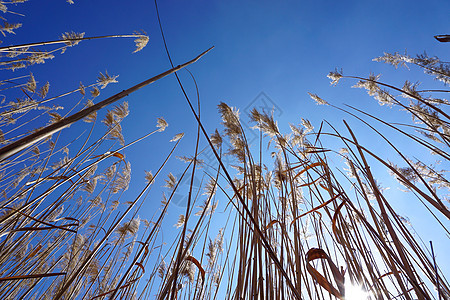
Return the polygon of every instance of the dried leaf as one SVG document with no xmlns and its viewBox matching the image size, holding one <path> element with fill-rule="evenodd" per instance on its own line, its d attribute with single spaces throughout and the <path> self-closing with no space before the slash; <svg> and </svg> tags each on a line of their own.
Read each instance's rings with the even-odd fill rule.
<svg viewBox="0 0 450 300">
<path fill-rule="evenodd" d="M 344 205 L 346 201 L 345 198 L 344 200 L 337 208 L 334 213 L 332 220 L 332 230 L 334 235 L 335 235 L 337 242 L 343 245 L 340 238 L 340 234 L 338 234 L 337 225 L 336 227 L 337 218 L 339 214 L 341 209 Z"/>
<path fill-rule="evenodd" d="M 144 273 L 145 273 L 145 269 L 143 265 L 139 262 L 134 263 L 141 268 L 143 272 Z"/>
<path fill-rule="evenodd" d="M 321 179 L 323 178 L 321 177 L 320 177 L 315 180 L 311 182 L 306 183 L 298 186 L 299 188 L 302 187 L 309 186 L 313 184 L 314 184 Z"/>
<path fill-rule="evenodd" d="M 296 178 L 308 170 L 315 167 L 324 165 L 325 164 L 321 161 L 322 162 L 317 162 L 309 165 L 294 176 L 294 180 Z"/>
<path fill-rule="evenodd" d="M 277 220 L 273 220 L 265 227 L 264 231 L 265 229 L 265 231 L 270 228 L 276 223 L 281 223 Z"/>
<path fill-rule="evenodd" d="M 344 300 L 345 295 L 344 278 L 343 274 L 341 274 L 338 268 L 324 250 L 317 248 L 312 248 L 306 253 L 307 270 L 317 283 L 327 290 L 330 294 L 340 299 Z M 317 259 L 326 259 L 331 269 L 334 278 L 338 286 L 338 290 L 322 275 L 310 264 L 311 261 Z"/>
<path fill-rule="evenodd" d="M 314 208 L 310 210 L 305 213 L 301 214 L 301 215 L 296 217 L 291 223 L 290 225 L 292 226 L 295 221 L 302 217 L 323 207 L 334 201 L 338 197 L 342 194 L 340 192 L 339 194 L 335 196 L 329 200 Z"/>
<path fill-rule="evenodd" d="M 330 192 L 330 189 L 324 185 L 320 183 L 319 182 L 319 186 L 326 190 L 326 191 Z"/>
<path fill-rule="evenodd" d="M 42 247 L 42 245 L 40 244 L 34 249 L 33 250 L 24 260 L 25 260 L 25 261 L 33 257 L 39 252 Z"/>
<path fill-rule="evenodd" d="M 205 271 L 198 260 L 192 256 L 188 256 L 187 258 L 186 256 L 186 260 L 190 261 L 196 265 L 200 272 L 202 277 L 203 283 L 205 279 Z"/>
<path fill-rule="evenodd" d="M 125 162 L 124 157 L 124 155 L 120 153 L 116 152 L 112 155 L 112 156 L 116 157 L 120 159 Z"/>
</svg>

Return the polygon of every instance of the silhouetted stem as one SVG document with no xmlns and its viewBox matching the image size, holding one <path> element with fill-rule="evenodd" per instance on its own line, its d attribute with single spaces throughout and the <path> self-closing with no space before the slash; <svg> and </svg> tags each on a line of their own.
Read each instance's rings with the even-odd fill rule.
<svg viewBox="0 0 450 300">
<path fill-rule="evenodd" d="M 140 37 L 144 35 L 142 34 L 134 34 L 130 35 L 110 35 L 80 38 L 74 38 L 57 40 L 44 42 L 40 42 L 32 43 L 17 45 L 10 46 L 0 47 L 0 52 L 6 52 L 18 49 L 29 47 L 41 46 L 57 44 L 81 41 L 86 40 L 90 40 L 106 38 L 121 38 L 136 37 Z"/>
</svg>

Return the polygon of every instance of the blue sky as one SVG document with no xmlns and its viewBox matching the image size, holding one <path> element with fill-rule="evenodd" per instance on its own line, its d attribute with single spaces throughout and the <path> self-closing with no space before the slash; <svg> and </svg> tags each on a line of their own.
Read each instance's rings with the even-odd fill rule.
<svg viewBox="0 0 450 300">
<path fill-rule="evenodd" d="M 418 80 L 437 87 L 419 71 L 395 70 L 391 67 L 371 60 L 385 52 L 407 52 L 412 55 L 425 52 L 448 60 L 449 45 L 436 42 L 433 35 L 450 33 L 450 22 L 448 16 L 450 1 L 368 1 L 168 1 L 158 3 L 168 46 L 175 64 L 183 63 L 211 46 L 216 48 L 188 69 L 193 72 L 200 90 L 202 118 L 209 133 L 221 125 L 216 107 L 220 100 L 237 107 L 245 114 L 245 108 L 253 104 L 262 91 L 279 110 L 279 124 L 282 131 L 287 131 L 289 123 L 299 124 L 302 118 L 307 118 L 317 127 L 324 118 L 342 128 L 342 119 L 349 117 L 330 108 L 316 106 L 306 93 L 313 91 L 334 105 L 350 104 L 391 120 L 403 120 L 400 112 L 381 107 L 363 91 L 349 88 L 356 82 L 346 81 L 336 87 L 330 87 L 326 74 L 339 66 L 347 74 L 366 76 L 371 72 L 382 73 L 385 81 L 402 86 L 405 79 Z M 74 5 L 59 1 L 32 1 L 18 5 L 14 11 L 24 14 L 23 18 L 15 16 L 10 18 L 23 23 L 16 35 L 4 40 L 4 45 L 58 39 L 63 31 L 85 32 L 87 36 L 130 33 L 143 29 L 150 37 L 150 43 L 140 52 L 132 54 L 134 47 L 132 39 L 114 39 L 85 41 L 45 64 L 29 68 L 41 82 L 50 81 L 52 95 L 77 88 L 80 81 L 86 84 L 95 81 L 98 73 L 106 70 L 111 74 L 119 74 L 119 83 L 102 90 L 101 99 L 120 91 L 170 68 L 159 30 L 153 1 L 144 0 L 124 1 L 103 0 L 87 1 L 76 0 Z M 126 141 L 131 141 L 155 127 L 156 117 L 163 116 L 170 125 L 165 133 L 124 152 L 132 164 L 134 179 L 130 191 L 131 196 L 142 187 L 144 170 L 155 170 L 172 145 L 168 143 L 174 134 L 181 132 L 187 133 L 176 155 L 193 154 L 196 129 L 195 121 L 186 104 L 173 75 L 129 96 L 130 114 L 122 124 Z M 196 99 L 192 81 L 186 72 L 179 72 L 190 96 Z M 447 238 L 441 245 L 436 245 L 436 253 L 443 258 L 450 245 Z M 361 129 L 361 143 L 375 143 Z M 418 216 L 417 221 L 425 234 L 431 234 Z M 398 206 L 406 211 L 409 205 L 399 202 Z M 169 167 L 177 168 L 180 163 L 172 162 Z"/>
<path fill-rule="evenodd" d="M 312 121 L 322 120 L 323 108 L 318 109 L 309 99 L 306 92 L 314 92 L 336 104 L 345 103 L 353 104 L 362 103 L 359 99 L 364 93 L 348 89 L 351 83 L 335 88 L 330 87 L 325 75 L 336 67 L 343 68 L 345 74 L 366 75 L 370 72 L 382 72 L 386 81 L 392 82 L 392 68 L 370 60 L 386 51 L 407 51 L 412 54 L 421 53 L 425 50 L 431 55 L 444 56 L 448 51 L 446 45 L 435 42 L 433 35 L 445 32 L 449 25 L 447 15 L 449 4 L 444 1 L 430 1 L 425 10 L 419 1 L 348 1 L 342 4 L 330 1 L 246 1 L 208 2 L 204 1 L 169 1 L 158 4 L 169 48 L 176 64 L 187 60 L 213 45 L 215 49 L 190 69 L 194 73 L 200 88 L 205 124 L 215 127 L 217 123 L 216 105 L 220 100 L 243 109 L 261 92 L 265 92 L 283 111 L 283 116 L 293 124 L 306 115 Z M 144 30 L 150 35 L 149 45 L 141 52 L 132 55 L 133 45 L 132 40 L 100 40 L 84 42 L 48 63 L 42 81 L 51 79 L 52 90 L 66 90 L 77 85 L 80 80 L 85 83 L 94 81 L 98 73 L 107 70 L 111 74 L 119 74 L 120 84 L 105 90 L 104 97 L 169 68 L 169 64 L 163 48 L 152 1 L 133 1 L 132 5 L 111 1 L 77 1 L 73 6 L 63 1 L 31 2 L 17 5 L 17 11 L 25 14 L 23 27 L 7 42 L 14 43 L 33 40 L 39 41 L 56 39 L 65 31 L 85 32 L 87 36 L 122 33 Z M 143 121 L 149 114 L 164 115 L 173 126 L 192 124 L 193 116 L 185 116 L 184 123 L 177 117 L 184 114 L 186 108 L 174 78 L 167 78 L 157 84 L 137 93 L 134 100 L 130 99 L 132 115 Z M 364 100 L 364 106 L 376 107 L 375 103 Z M 40 73 L 38 65 L 33 72 Z M 192 84 L 188 79 L 185 84 Z"/>
</svg>

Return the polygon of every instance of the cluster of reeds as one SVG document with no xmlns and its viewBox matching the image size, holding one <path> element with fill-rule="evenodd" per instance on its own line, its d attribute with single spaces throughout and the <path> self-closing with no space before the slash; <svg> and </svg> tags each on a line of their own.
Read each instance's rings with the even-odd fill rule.
<svg viewBox="0 0 450 300">
<path fill-rule="evenodd" d="M 116 103 L 123 97 L 198 60 L 203 53 L 196 58 L 101 101 L 97 101 L 101 89 L 116 81 L 116 76 L 101 73 L 96 82 L 63 94 L 49 97 L 49 83 L 40 84 L 31 73 L 1 81 L 5 95 L 0 112 L 0 183 L 2 192 L 0 206 L 0 299 L 229 299 L 450 299 L 450 287 L 428 245 L 417 236 L 407 218 L 399 215 L 379 184 L 373 169 L 376 164 L 388 169 L 414 201 L 422 202 L 424 213 L 430 213 L 445 234 L 450 212 L 446 204 L 450 185 L 445 172 L 417 158 L 407 157 L 394 141 L 383 134 L 385 129 L 409 140 L 409 145 L 430 151 L 445 166 L 449 161 L 450 132 L 447 100 L 434 97 L 435 92 L 445 94 L 448 90 L 420 90 L 408 81 L 400 88 L 381 82 L 378 76 L 371 75 L 367 78 L 347 76 L 337 71 L 328 74 L 334 85 L 344 79 L 357 80 L 356 86 L 364 88 L 383 105 L 401 108 L 412 116 L 412 124 L 394 124 L 353 107 L 343 110 L 350 118 L 358 120 L 388 145 L 398 159 L 393 163 L 373 148 L 358 142 L 358 132 L 345 122 L 345 132 L 341 132 L 325 121 L 317 131 L 306 118 L 301 125 L 291 125 L 289 134 L 281 132 L 271 112 L 253 110 L 249 116 L 260 136 L 257 145 L 249 144 L 238 110 L 222 102 L 218 106 L 225 130 L 210 135 L 203 125 L 199 114 L 187 100 L 198 122 L 197 148 L 193 155 L 181 159 L 187 163 L 177 179 L 171 172 L 165 180 L 165 190 L 160 204 L 153 214 L 140 218 L 138 214 L 162 170 L 181 141 L 182 133 L 172 138 L 173 147 L 156 172 L 145 172 L 146 183 L 133 198 L 123 196 L 131 180 L 131 165 L 120 151 L 165 130 L 167 124 L 163 118 L 157 119 L 155 129 L 126 144 L 120 123 L 128 114 L 128 102 Z M 60 40 L 5 47 L 0 47 L 3 74 L 33 65 L 86 39 L 83 34 L 65 33 Z M 450 84 L 449 64 L 423 54 L 414 58 L 396 53 L 376 59 L 397 66 L 416 65 L 445 84 Z M 187 206 L 175 225 L 166 223 L 173 199 L 188 178 Z M 203 139 L 218 161 L 218 168 L 206 167 L 200 159 Z M 69 140 L 62 137 L 83 121 L 87 131 Z M 62 110 L 60 99 L 67 96 L 79 98 L 74 108 Z M 147 43 L 148 37 L 142 34 L 109 37 L 135 37 L 138 51 Z M 114 103 L 100 123 L 97 119 L 97 111 Z M 233 166 L 223 164 L 224 155 L 231 156 L 235 162 Z M 320 104 L 333 106 L 315 94 L 309 95 Z M 1 33 L 10 33 L 15 27 L 4 24 Z M 6 12 L 8 3 L 0 1 L 0 10 Z M 104 132 L 99 136 L 94 134 L 99 124 Z M 200 178 L 201 188 L 193 185 L 195 178 Z M 59 45 L 52 51 L 45 47 Z"/>
<path fill-rule="evenodd" d="M 316 132 L 308 120 L 302 120 L 302 126 L 291 125 L 291 133 L 282 134 L 271 113 L 254 109 L 250 116 L 256 130 L 261 132 L 259 145 L 249 145 L 238 111 L 222 102 L 218 107 L 224 126 L 223 134 L 217 132 L 207 139 L 219 162 L 219 168 L 212 172 L 199 170 L 200 161 L 188 158 L 191 180 L 200 172 L 207 180 L 203 196 L 191 186 L 187 209 L 175 225 L 181 231 L 168 250 L 162 252 L 153 260 L 160 278 L 155 278 L 155 268 L 145 288 L 156 284 L 158 299 L 208 299 L 212 298 L 253 299 L 323 299 L 327 298 L 352 299 L 449 299 L 449 285 L 435 258 L 431 247 L 418 236 L 407 218 L 398 214 L 380 186 L 372 169 L 377 165 L 383 166 L 397 179 L 411 199 L 422 203 L 424 213 L 430 213 L 446 239 L 448 231 L 446 227 L 450 214 L 447 206 L 449 182 L 445 176 L 445 172 L 425 163 L 418 158 L 408 158 L 393 141 L 386 138 L 372 123 L 377 123 L 408 139 L 408 147 L 423 147 L 445 166 L 448 161 L 448 129 L 447 100 L 433 97 L 433 92 L 446 92 L 446 90 L 419 90 L 407 81 L 401 89 L 381 82 L 378 76 L 361 77 L 345 76 L 340 72 L 332 72 L 328 75 L 334 84 L 345 78 L 357 79 L 356 87 L 364 88 L 382 104 L 401 108 L 412 116 L 412 124 L 393 124 L 350 106 L 348 116 L 359 120 L 376 135 L 383 139 L 399 160 L 394 164 L 370 147 L 359 143 L 354 130 L 344 121 L 346 134 L 339 131 L 325 121 Z M 449 76 L 448 66 L 437 59 L 421 55 L 415 58 L 397 54 L 386 54 L 378 59 L 395 65 L 411 63 L 424 68 L 426 72 L 447 84 Z M 180 180 L 170 174 L 167 185 L 172 195 L 163 202 L 164 207 L 158 221 L 163 217 Z M 227 217 L 210 214 L 215 211 L 219 199 L 227 201 L 224 205 Z M 222 163 L 223 155 L 231 155 L 236 162 L 231 168 Z M 207 234 L 215 225 L 215 218 L 222 222 L 217 236 Z M 314 93 L 309 95 L 320 104 L 330 105 Z M 199 132 L 206 133 L 198 115 L 193 111 L 199 121 Z M 334 162 L 337 158 L 345 163 L 342 168 Z M 268 143 L 273 151 L 267 156 Z M 200 210 L 195 213 L 194 208 L 197 202 Z M 223 144 L 229 144 L 228 149 L 222 149 Z M 154 296 L 149 292 L 144 296 Z"/>
<path fill-rule="evenodd" d="M 32 73 L 12 78 L 10 70 L 18 72 L 36 64 L 41 64 L 84 40 L 103 38 L 134 37 L 138 52 L 147 44 L 148 38 L 145 34 L 117 35 L 94 37 L 84 37 L 84 33 L 64 33 L 59 40 L 0 47 L 0 63 L 3 70 L 0 128 L 1 157 L 0 167 L 2 194 L 0 213 L 0 286 L 0 298 L 5 299 L 71 299 L 79 297 L 102 298 L 101 294 L 110 295 L 114 290 L 135 246 L 137 233 L 141 223 L 148 227 L 147 220 L 140 220 L 136 214 L 136 204 L 142 197 L 126 201 L 122 199 L 131 179 L 131 167 L 119 151 L 135 143 L 125 144 L 120 123 L 128 114 L 128 103 L 124 102 L 110 109 L 101 123 L 107 128 L 99 137 L 93 138 L 94 128 L 98 127 L 97 110 L 116 101 L 161 77 L 153 78 L 120 94 L 94 104 L 103 89 L 109 84 L 117 82 L 117 76 L 111 76 L 106 72 L 100 74 L 95 82 L 86 86 L 81 84 L 70 92 L 51 96 L 50 83 L 40 84 Z M 69 136 L 64 130 L 78 121 L 84 122 L 87 132 L 71 139 L 61 139 L 61 134 Z M 5 21 L 0 30 L 3 35 L 12 34 L 21 24 L 12 24 Z M 140 140 L 162 131 L 168 126 L 161 117 L 156 123 L 155 130 L 144 135 Z M 10 9 L 14 4 L 25 1 L 0 1 L 0 10 L 4 13 L 11 13 Z M 61 102 L 71 103 L 67 98 L 77 99 L 74 106 L 63 109 Z M 148 173 L 148 187 L 152 184 L 152 176 Z M 135 270 L 127 276 L 140 277 Z"/>
<path fill-rule="evenodd" d="M 408 218 L 399 214 L 379 183 L 379 179 L 372 170 L 378 165 L 388 170 L 400 183 L 411 200 L 423 203 L 423 213 L 431 214 L 444 239 L 449 238 L 446 224 L 450 218 L 450 212 L 447 206 L 449 183 L 444 170 L 440 170 L 433 164 L 427 164 L 428 157 L 409 158 L 396 143 L 377 128 L 376 124 L 408 140 L 407 147 L 423 148 L 445 167 L 448 163 L 449 127 L 448 100 L 432 96 L 448 90 L 420 90 L 408 81 L 400 88 L 381 82 L 379 76 L 371 75 L 367 78 L 346 76 L 336 70 L 328 75 L 334 85 L 345 78 L 358 80 L 355 87 L 364 88 L 382 105 L 398 107 L 411 115 L 413 121 L 409 124 L 389 123 L 369 113 L 350 107 L 344 111 L 350 118 L 358 120 L 389 146 L 389 157 L 377 152 L 378 147 L 360 144 L 354 129 L 344 120 L 345 132 L 340 132 L 325 121 L 316 132 L 308 120 L 303 119 L 300 126 L 291 125 L 291 133 L 282 134 L 271 113 L 254 109 L 250 116 L 256 130 L 261 132 L 259 145 L 249 145 L 237 109 L 222 103 L 218 105 L 224 127 L 223 134 L 216 133 L 207 139 L 220 163 L 216 173 L 205 172 L 209 180 L 199 216 L 192 215 L 195 202 L 202 201 L 190 193 L 186 213 L 180 216 L 177 227 L 183 228 L 170 251 L 162 256 L 158 272 L 161 278 L 158 289 L 158 299 L 207 299 L 214 297 L 235 299 L 324 299 L 328 298 L 349 299 L 449 299 L 450 292 L 447 280 L 434 256 L 433 249 L 418 236 Z M 448 64 L 436 58 L 420 55 L 414 58 L 396 53 L 374 59 L 396 65 L 414 64 L 424 69 L 426 73 L 447 84 L 450 77 Z M 216 207 L 215 199 L 225 199 L 228 218 L 216 216 L 226 225 L 220 229 L 218 237 L 207 242 L 207 234 L 211 221 L 204 225 L 205 212 Z M 236 160 L 231 169 L 222 162 L 223 155 L 230 155 Z M 327 101 L 314 94 L 309 94 L 318 104 L 330 105 Z M 171 176 L 169 188 L 176 188 L 176 180 Z M 194 111 L 199 122 L 199 131 L 205 132 L 199 117 Z M 215 197 L 211 199 L 211 191 L 221 191 Z M 197 170 L 193 159 L 192 178 Z M 222 151 L 223 140 L 230 146 Z M 335 163 L 336 159 L 344 162 L 344 166 Z M 396 163 L 389 161 L 396 156 Z"/>
</svg>

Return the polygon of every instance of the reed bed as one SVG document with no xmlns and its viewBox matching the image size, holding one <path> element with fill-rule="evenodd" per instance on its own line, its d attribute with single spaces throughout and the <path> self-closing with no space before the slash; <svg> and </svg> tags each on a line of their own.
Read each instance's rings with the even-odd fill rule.
<svg viewBox="0 0 450 300">
<path fill-rule="evenodd" d="M 290 125 L 290 132 L 282 133 L 271 112 L 253 109 L 249 117 L 259 136 L 257 143 L 250 144 L 237 108 L 220 103 L 218 109 L 224 128 L 214 131 L 204 128 L 199 112 L 185 93 L 187 101 L 197 121 L 197 141 L 195 153 L 182 158 L 186 165 L 162 178 L 163 171 L 183 138 L 183 134 L 173 136 L 171 149 L 154 173 L 146 171 L 146 183 L 132 199 L 126 192 L 131 180 L 131 165 L 121 151 L 163 132 L 168 125 L 163 118 L 155 119 L 155 129 L 126 144 L 120 123 L 128 115 L 129 103 L 119 101 L 125 96 L 200 59 L 208 50 L 191 60 L 106 99 L 97 102 L 101 90 L 118 78 L 102 72 L 96 81 L 63 94 L 49 97 L 49 82 L 39 86 L 32 73 L 1 81 L 9 98 L 2 102 L 0 113 L 0 184 L 1 188 L 0 221 L 0 299 L 364 299 L 450 299 L 450 286 L 427 239 L 419 237 L 405 215 L 398 215 L 394 202 L 379 184 L 381 180 L 374 170 L 381 167 L 389 171 L 412 201 L 422 203 L 424 214 L 429 214 L 444 239 L 448 239 L 448 192 L 450 185 L 445 171 L 427 163 L 429 157 L 408 157 L 392 134 L 408 140 L 408 148 L 424 149 L 445 167 L 449 161 L 450 130 L 447 100 L 434 95 L 447 95 L 446 85 L 450 83 L 450 66 L 436 57 L 387 54 L 375 59 L 397 67 L 412 65 L 445 84 L 441 90 L 420 90 L 408 81 L 401 88 L 380 81 L 378 76 L 361 77 L 344 75 L 340 70 L 328 74 L 334 85 L 343 80 L 355 81 L 356 87 L 363 88 L 382 105 L 399 108 L 411 116 L 411 123 L 396 124 L 354 107 L 336 107 L 314 93 L 309 94 L 317 103 L 345 113 L 348 118 L 341 129 L 325 121 L 316 128 L 305 118 L 300 125 Z M 84 34 L 64 33 L 62 40 L 1 47 L 3 74 L 43 62 L 52 55 L 85 40 Z M 356 121 L 385 143 L 397 158 L 394 163 L 375 148 L 359 142 L 359 133 L 348 120 Z M 178 192 L 187 194 L 187 206 L 175 224 L 168 224 L 168 213 Z M 216 167 L 207 166 L 200 158 L 205 149 L 211 149 L 218 163 Z M 161 201 L 154 214 L 141 219 L 143 203 Z M 148 43 L 148 36 L 138 33 L 133 35 L 96 37 L 134 37 L 138 51 Z M 73 107 L 63 110 L 60 99 L 77 95 L 79 100 Z M 64 138 L 77 125 L 86 131 L 68 142 Z M 155 200 L 155 182 L 165 183 L 162 199 Z M 102 121 L 97 120 L 97 112 L 108 105 L 108 111 Z M 10 33 L 20 25 L 2 26 L 1 33 Z M 226 156 L 232 157 L 233 165 L 223 164 Z M 189 188 L 181 191 L 180 183 L 187 180 Z M 8 3 L 0 1 L 0 10 Z M 200 187 L 193 184 L 200 177 Z"/>
</svg>

